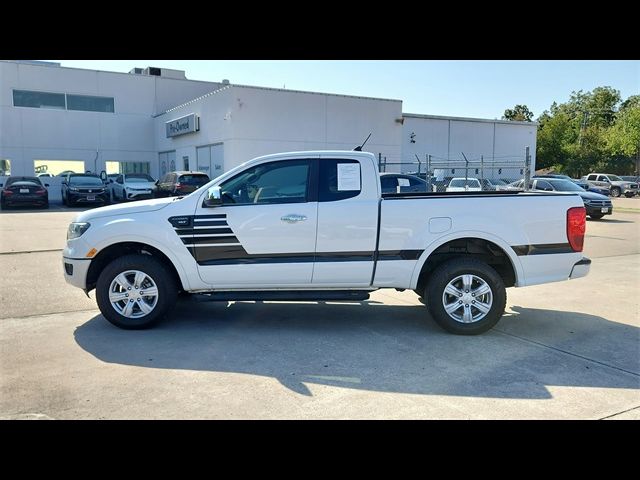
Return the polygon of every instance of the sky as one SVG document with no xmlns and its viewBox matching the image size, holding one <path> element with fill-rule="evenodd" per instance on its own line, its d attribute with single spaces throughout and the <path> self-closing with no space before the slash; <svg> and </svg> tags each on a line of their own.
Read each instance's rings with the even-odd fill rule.
<svg viewBox="0 0 640 480">
<path fill-rule="evenodd" d="M 536 118 L 555 101 L 560 103 L 568 100 L 572 91 L 588 91 L 598 86 L 610 86 L 620 91 L 623 99 L 640 93 L 640 61 L 541 61 L 488 61 L 382 60 L 370 61 L 346 60 L 330 61 L 288 60 L 284 61 L 183 60 L 72 60 L 49 60 L 59 62 L 62 66 L 122 72 L 127 72 L 133 68 L 150 66 L 185 70 L 188 79 L 214 81 L 228 79 L 231 83 L 298 90 L 395 99 L 403 100 L 403 113 L 412 113 L 494 119 L 502 117 L 504 110 L 519 104 L 527 105 Z"/>
</svg>

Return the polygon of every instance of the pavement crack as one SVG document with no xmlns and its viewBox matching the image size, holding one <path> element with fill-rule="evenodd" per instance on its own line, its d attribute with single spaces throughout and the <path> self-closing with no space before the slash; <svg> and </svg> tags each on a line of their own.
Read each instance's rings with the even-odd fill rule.
<svg viewBox="0 0 640 480">
<path fill-rule="evenodd" d="M 57 252 L 61 252 L 64 250 L 61 248 L 59 249 L 52 249 L 36 250 L 22 251 L 0 252 L 0 255 L 10 255 L 23 254 L 36 253 Z"/>
<path fill-rule="evenodd" d="M 547 348 L 572 356 L 606 367 L 620 371 L 640 378 L 640 374 L 635 372 L 631 371 L 618 367 L 572 352 L 540 342 L 522 337 L 496 328 L 493 329 L 496 331 L 504 335 L 513 337 L 518 339 L 524 342 L 533 344 Z"/>
<path fill-rule="evenodd" d="M 614 417 L 637 409 L 640 409 L 640 406 L 636 406 L 613 414 L 603 417 L 602 417 L 597 420 L 602 420 Z"/>
</svg>

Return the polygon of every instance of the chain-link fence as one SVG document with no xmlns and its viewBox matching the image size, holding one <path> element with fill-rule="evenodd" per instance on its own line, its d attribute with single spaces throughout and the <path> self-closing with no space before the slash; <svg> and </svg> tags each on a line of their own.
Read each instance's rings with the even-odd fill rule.
<svg viewBox="0 0 640 480">
<path fill-rule="evenodd" d="M 415 155 L 415 161 L 389 161 L 382 155 L 378 154 L 379 172 L 384 173 L 393 173 L 416 176 L 424 181 L 419 183 L 412 179 L 397 177 L 397 192 L 414 191 L 445 192 L 450 191 L 486 191 L 524 189 L 531 175 L 529 147 L 520 155 L 509 155 L 485 157 L 481 155 L 470 158 L 463 154 L 460 159 L 448 159 L 429 154 Z M 388 189 L 392 187 L 394 176 L 382 176 L 388 178 L 382 181 Z M 521 184 L 515 183 L 527 179 Z"/>
</svg>

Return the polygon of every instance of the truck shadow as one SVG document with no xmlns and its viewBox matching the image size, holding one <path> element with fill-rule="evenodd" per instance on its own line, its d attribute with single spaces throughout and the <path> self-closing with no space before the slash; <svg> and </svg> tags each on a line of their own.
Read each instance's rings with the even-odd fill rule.
<svg viewBox="0 0 640 480">
<path fill-rule="evenodd" d="M 104 362 L 152 368 L 239 373 L 272 377 L 288 388 L 302 395 L 313 395 L 307 385 L 316 384 L 371 391 L 431 395 L 536 399 L 552 398 L 547 386 L 567 386 L 640 389 L 640 329 L 587 314 L 515 307 L 501 321 L 495 329 L 481 336 L 463 337 L 444 333 L 429 317 L 424 306 L 394 306 L 365 302 L 348 304 L 270 303 L 255 305 L 251 302 L 223 303 L 198 303 L 183 299 L 170 318 L 149 331 L 121 331 L 98 315 L 76 329 L 75 338 L 81 348 Z"/>
</svg>

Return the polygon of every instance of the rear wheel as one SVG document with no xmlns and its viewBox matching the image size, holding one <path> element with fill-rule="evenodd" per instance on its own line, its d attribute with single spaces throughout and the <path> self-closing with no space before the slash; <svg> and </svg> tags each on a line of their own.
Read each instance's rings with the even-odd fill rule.
<svg viewBox="0 0 640 480">
<path fill-rule="evenodd" d="M 142 329 L 151 327 L 161 320 L 164 316 L 175 304 L 177 297 L 178 289 L 172 273 L 159 261 L 150 255 L 134 254 L 118 258 L 106 266 L 99 276 L 96 288 L 96 299 L 101 312 L 108 321 L 117 326 L 124 329 Z"/>
<path fill-rule="evenodd" d="M 425 293 L 428 308 L 433 318 L 442 328 L 451 333 L 465 335 L 476 335 L 487 331 L 497 324 L 504 312 L 506 301 L 506 291 L 503 280 L 497 272 L 486 263 L 473 259 L 458 258 L 446 262 L 439 266 L 430 277 Z"/>
</svg>

